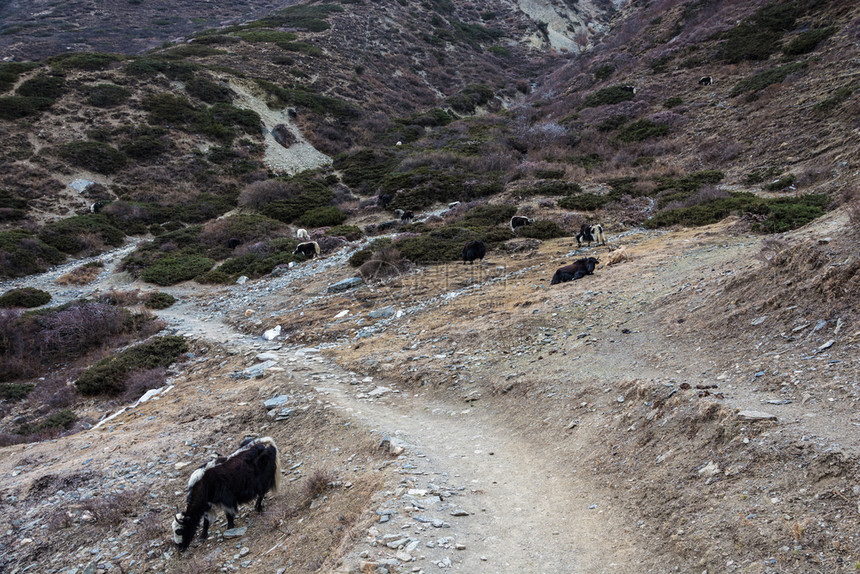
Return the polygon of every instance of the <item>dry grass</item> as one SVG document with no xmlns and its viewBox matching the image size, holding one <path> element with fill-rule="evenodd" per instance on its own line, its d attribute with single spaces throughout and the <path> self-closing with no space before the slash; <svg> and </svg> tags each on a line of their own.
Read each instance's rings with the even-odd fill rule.
<svg viewBox="0 0 860 574">
<path fill-rule="evenodd" d="M 57 278 L 55 282 L 61 285 L 87 285 L 95 280 L 104 268 L 104 264 L 99 261 L 85 264 Z"/>
</svg>

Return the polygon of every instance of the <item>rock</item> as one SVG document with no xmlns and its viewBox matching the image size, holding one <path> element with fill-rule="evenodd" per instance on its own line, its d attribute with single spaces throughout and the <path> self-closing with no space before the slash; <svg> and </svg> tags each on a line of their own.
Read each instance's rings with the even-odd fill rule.
<svg viewBox="0 0 860 574">
<path fill-rule="evenodd" d="M 756 326 L 761 325 L 767 318 L 767 316 L 763 316 L 755 319 L 751 322 L 751 325 Z"/>
<path fill-rule="evenodd" d="M 330 293 L 335 293 L 345 291 L 355 287 L 363 283 L 363 279 L 360 277 L 353 277 L 341 281 L 329 286 L 326 291 Z"/>
<path fill-rule="evenodd" d="M 264 353 L 260 353 L 255 356 L 255 359 L 259 361 L 276 361 L 279 359 L 279 355 L 275 353 L 270 353 L 266 352 Z"/>
<path fill-rule="evenodd" d="M 236 284 L 243 285 L 247 282 L 248 278 L 248 277 L 243 275 L 236 279 Z"/>
<path fill-rule="evenodd" d="M 247 531 L 247 526 L 242 526 L 244 527 L 240 527 L 227 530 L 222 534 L 225 539 L 237 538 L 241 537 L 245 535 Z"/>
<path fill-rule="evenodd" d="M 462 509 L 455 509 L 451 511 L 450 515 L 455 517 L 468 516 L 470 515 L 470 513 Z"/>
<path fill-rule="evenodd" d="M 262 336 L 264 340 L 272 340 L 279 336 L 281 332 L 281 326 L 278 324 L 275 328 L 265 331 Z"/>
<path fill-rule="evenodd" d="M 394 308 L 390 306 L 379 309 L 375 309 L 370 311 L 368 315 L 372 318 L 380 319 L 381 318 L 387 318 L 393 316 L 395 312 Z"/>
<path fill-rule="evenodd" d="M 270 418 L 273 418 L 275 422 L 283 421 L 289 418 L 295 411 L 291 408 L 283 408 L 281 409 L 274 409 L 270 410 L 267 414 Z"/>
<path fill-rule="evenodd" d="M 269 399 L 264 402 L 264 407 L 268 410 L 280 407 L 288 403 L 290 399 L 289 395 L 281 395 Z"/>
<path fill-rule="evenodd" d="M 835 342 L 835 340 L 831 339 L 823 344 L 817 349 L 819 352 L 827 349 L 831 347 Z"/>
<path fill-rule="evenodd" d="M 393 390 L 387 387 L 379 386 L 366 394 L 371 397 L 377 397 L 387 393 Z"/>
<path fill-rule="evenodd" d="M 763 420 L 777 420 L 776 416 L 772 414 L 760 411 L 744 410 L 737 413 L 737 417 L 742 420 L 754 421 Z"/>
<path fill-rule="evenodd" d="M 342 318 L 348 315 L 349 314 L 349 310 L 342 310 L 334 316 L 334 319 L 337 319 Z"/>
<path fill-rule="evenodd" d="M 716 475 L 720 470 L 717 464 L 711 461 L 697 472 L 704 477 L 712 477 Z"/>
<path fill-rule="evenodd" d="M 252 366 L 245 369 L 243 372 L 244 375 L 249 378 L 254 378 L 262 375 L 265 370 L 269 368 L 277 365 L 277 361 L 268 360 Z"/>
</svg>

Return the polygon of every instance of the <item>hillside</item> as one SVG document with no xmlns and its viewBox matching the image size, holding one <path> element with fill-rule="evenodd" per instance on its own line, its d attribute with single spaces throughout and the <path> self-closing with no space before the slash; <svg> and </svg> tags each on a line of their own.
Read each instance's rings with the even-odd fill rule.
<svg viewBox="0 0 860 574">
<path fill-rule="evenodd" d="M 852 572 L 860 562 L 856 421 L 858 345 L 858 88 L 860 9 L 849 1 L 732 2 L 368 1 L 161 5 L 145 1 L 99 5 L 20 3 L 0 9 L 1 45 L 13 56 L 0 65 L 0 167 L 0 472 L 4 571 L 313 572 L 427 572 L 439 568 L 475 572 Z M 243 506 L 235 539 L 219 516 L 210 538 L 178 554 L 168 531 L 192 468 L 231 452 L 245 435 L 271 435 L 281 447 L 285 486 L 260 515 Z M 551 286 L 554 270 L 588 255 L 600 259 L 593 275 Z M 162 16 L 164 23 L 98 32 L 97 21 L 128 19 L 133 13 Z M 609 245 L 576 242 L 581 224 L 601 222 Z M 461 250 L 472 239 L 486 243 L 486 258 L 464 266 Z M 321 250 L 317 258 L 294 252 L 304 227 Z M 63 46 L 73 19 L 78 37 L 71 51 Z M 532 220 L 514 231 L 508 222 L 515 213 Z"/>
</svg>

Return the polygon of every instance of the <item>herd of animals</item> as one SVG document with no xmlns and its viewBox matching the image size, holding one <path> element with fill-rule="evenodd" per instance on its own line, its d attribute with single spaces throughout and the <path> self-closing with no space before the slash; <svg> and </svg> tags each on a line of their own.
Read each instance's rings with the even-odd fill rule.
<svg viewBox="0 0 860 574">
<path fill-rule="evenodd" d="M 216 512 L 223 511 L 226 516 L 228 530 L 233 528 L 239 505 L 255 501 L 255 510 L 262 513 L 262 501 L 269 492 L 276 494 L 280 485 L 281 475 L 280 455 L 277 446 L 271 437 L 243 439 L 236 451 L 225 457 L 217 457 L 193 471 L 187 484 L 186 509 L 176 514 L 171 527 L 174 542 L 180 551 L 186 550 L 193 540 L 202 521 L 201 540 L 207 540 L 210 525 L 216 518 Z M 590 255 L 557 269 L 551 280 L 551 285 L 572 281 L 593 273 L 600 260 Z M 606 245 L 605 235 L 601 224 L 583 224 L 576 237 L 579 247 L 585 242 Z M 312 259 L 320 254 L 319 244 L 311 240 L 307 229 L 297 229 L 296 238 L 302 240 L 293 252 Z M 482 240 L 472 240 L 463 247 L 463 263 L 472 263 L 476 260 L 482 260 L 486 254 L 486 246 Z M 509 222 L 513 231 L 533 223 L 531 218 L 515 215 Z M 623 246 L 610 253 L 610 257 L 620 260 L 629 258 Z M 401 219 L 407 222 L 414 217 L 413 212 L 402 212 Z"/>
</svg>

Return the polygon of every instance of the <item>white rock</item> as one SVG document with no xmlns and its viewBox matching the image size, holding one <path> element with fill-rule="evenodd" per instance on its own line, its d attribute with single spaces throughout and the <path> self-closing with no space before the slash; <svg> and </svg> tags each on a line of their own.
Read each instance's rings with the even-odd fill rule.
<svg viewBox="0 0 860 574">
<path fill-rule="evenodd" d="M 281 332 L 281 326 L 278 324 L 275 328 L 265 331 L 262 336 L 264 340 L 272 340 L 279 336 Z"/>
</svg>

